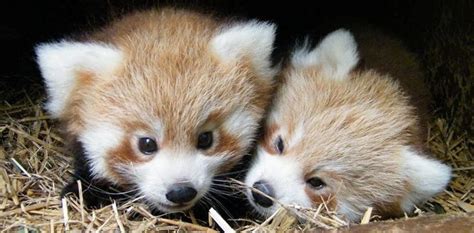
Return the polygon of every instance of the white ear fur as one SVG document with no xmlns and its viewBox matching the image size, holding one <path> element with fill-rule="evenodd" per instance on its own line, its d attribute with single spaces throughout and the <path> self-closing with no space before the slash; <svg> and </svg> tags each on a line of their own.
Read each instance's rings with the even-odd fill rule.
<svg viewBox="0 0 474 233">
<path fill-rule="evenodd" d="M 425 201 L 434 195 L 444 190 L 451 178 L 451 169 L 449 166 L 445 165 L 440 162 L 418 154 L 409 148 L 406 148 L 402 153 L 403 164 L 402 171 L 407 178 L 411 187 L 410 194 L 406 197 L 404 199 L 402 203 L 402 208 L 406 211 L 410 211 L 413 207 L 413 205 Z"/>
<path fill-rule="evenodd" d="M 310 52 L 307 43 L 300 48 L 294 51 L 292 57 L 292 64 L 296 67 L 300 67 L 302 68 L 314 66 L 319 66 L 325 74 L 334 79 L 344 79 L 351 70 L 357 65 L 359 58 L 358 59 L 357 45 L 351 33 L 344 29 L 340 29 L 333 32 L 328 35 L 320 42 L 316 48 L 311 51 Z"/>
<path fill-rule="evenodd" d="M 49 97 L 46 107 L 53 117 L 59 117 L 64 109 L 70 94 L 76 83 L 76 79 L 77 71 L 81 70 L 91 72 L 97 75 L 102 75 L 113 71 L 118 65 L 122 59 L 122 55 L 121 51 L 114 47 L 108 45 L 96 43 L 84 43 L 63 41 L 56 43 L 49 43 L 41 44 L 35 48 L 37 59 L 41 73 L 44 79 Z"/>
<path fill-rule="evenodd" d="M 224 29 L 213 38 L 210 43 L 211 50 L 225 63 L 231 63 L 239 60 L 244 56 L 248 57 L 251 61 L 259 76 L 271 78 L 276 74 L 276 69 L 271 68 L 271 61 L 270 57 L 273 49 L 273 44 L 275 37 L 276 26 L 273 24 L 265 22 L 253 21 L 244 23 L 240 23 Z"/>
</svg>

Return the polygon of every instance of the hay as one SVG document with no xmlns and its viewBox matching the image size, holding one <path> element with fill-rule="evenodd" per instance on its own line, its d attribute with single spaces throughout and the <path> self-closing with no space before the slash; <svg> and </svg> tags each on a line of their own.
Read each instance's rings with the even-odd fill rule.
<svg viewBox="0 0 474 233">
<path fill-rule="evenodd" d="M 73 171 L 72 164 L 72 155 L 64 149 L 64 142 L 59 133 L 57 125 L 41 108 L 41 94 L 37 93 L 42 87 L 28 85 L 29 90 L 22 92 L 9 91 L 7 86 L 0 86 L 0 95 L 6 99 L 0 103 L 0 229 L 4 231 L 62 231 L 66 230 L 97 231 L 130 231 L 187 230 L 213 232 L 219 229 L 213 224 L 199 223 L 195 220 L 189 223 L 163 216 L 154 216 L 148 208 L 137 200 L 133 200 L 120 204 L 112 204 L 96 210 L 85 209 L 81 197 L 69 196 L 61 200 L 59 194 L 61 190 L 67 183 Z M 468 55 L 468 75 L 464 74 L 456 61 L 444 62 L 444 60 L 457 57 L 443 54 L 447 50 L 438 39 L 433 41 L 423 55 L 427 79 L 432 94 L 438 97 L 435 107 L 435 118 L 429 123 L 429 132 L 426 142 L 433 155 L 453 168 L 453 178 L 448 188 L 442 193 L 416 209 L 415 216 L 463 212 L 474 212 L 473 178 L 474 166 L 473 146 L 472 89 L 472 55 Z M 234 219 L 241 225 L 232 227 L 240 231 L 294 231 L 318 228 L 329 229 L 350 225 L 345 220 L 341 219 L 323 204 L 317 208 L 307 209 L 296 206 L 283 206 L 268 219 L 261 221 L 250 219 Z M 367 210 L 361 223 L 380 221 L 379 217 Z M 443 68 L 440 64 L 453 65 L 452 69 Z M 235 186 L 242 187 L 242 182 L 231 181 Z M 439 27 L 441 35 L 445 27 Z M 307 220 L 301 223 L 299 219 Z"/>
<path fill-rule="evenodd" d="M 134 230 L 138 232 L 148 230 L 178 230 L 182 229 L 211 232 L 219 229 L 194 223 L 185 223 L 178 219 L 169 219 L 162 216 L 153 216 L 146 206 L 134 199 L 120 205 L 114 204 L 95 210 L 84 209 L 82 197 L 69 196 L 61 200 L 59 194 L 73 172 L 71 165 L 72 156 L 64 149 L 64 142 L 58 132 L 56 123 L 47 116 L 38 101 L 34 103 L 27 95 L 23 100 L 13 105 L 3 102 L 0 106 L 0 228 L 7 231 L 30 230 L 52 231 L 77 230 L 113 230 L 122 232 Z M 473 185 L 474 159 L 467 145 L 473 141 L 464 134 L 458 135 L 448 127 L 446 120 L 439 118 L 431 121 L 427 144 L 434 155 L 454 168 L 454 177 L 448 188 L 440 195 L 427 202 L 416 211 L 416 215 L 426 215 L 459 212 L 474 212 L 473 197 Z M 349 224 L 323 205 L 314 209 L 306 209 L 296 206 L 284 206 L 268 219 L 262 222 L 247 219 L 235 220 L 241 223 L 239 230 L 243 231 L 264 230 L 303 230 L 315 227 L 331 229 Z M 372 216 L 368 210 L 362 222 L 378 221 L 377 216 Z M 295 216 L 306 221 L 302 225 Z M 243 185 L 235 181 L 231 182 L 237 185 Z"/>
</svg>

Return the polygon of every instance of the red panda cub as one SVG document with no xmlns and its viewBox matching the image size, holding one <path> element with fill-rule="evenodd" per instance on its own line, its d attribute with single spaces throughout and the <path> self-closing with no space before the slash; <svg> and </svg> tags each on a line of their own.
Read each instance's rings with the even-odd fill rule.
<svg viewBox="0 0 474 233">
<path fill-rule="evenodd" d="M 419 128 L 414 108 L 410 103 L 408 97 L 396 81 L 389 76 L 369 69 L 360 71 L 353 70 L 358 62 L 357 46 L 352 35 L 347 31 L 342 29 L 331 33 L 324 38 L 315 49 L 311 50 L 305 46 L 293 52 L 290 63 L 282 71 L 282 81 L 265 125 L 264 135 L 257 148 L 257 155 L 244 181 L 248 187 L 252 187 L 275 199 L 270 199 L 258 192 L 248 188 L 246 193 L 251 204 L 259 213 L 265 216 L 271 215 L 281 204 L 311 208 L 325 202 L 327 206 L 351 221 L 359 220 L 368 207 L 373 207 L 376 214 L 386 217 L 393 216 L 414 210 L 414 204 L 419 204 L 444 189 L 450 179 L 450 167 L 432 159 L 420 149 Z"/>
<path fill-rule="evenodd" d="M 81 145 L 84 155 L 78 155 L 76 168 L 78 177 L 94 184 L 112 185 L 126 191 L 134 190 L 150 205 L 163 212 L 175 212 L 189 209 L 209 191 L 214 176 L 224 173 L 233 167 L 248 151 L 271 96 L 275 71 L 270 60 L 275 34 L 275 26 L 271 23 L 255 21 L 237 22 L 223 21 L 207 15 L 187 10 L 164 8 L 133 13 L 110 23 L 102 29 L 75 40 L 66 40 L 38 45 L 36 49 L 37 59 L 47 89 L 48 99 L 46 107 L 50 114 L 64 123 L 66 133 Z"/>
</svg>

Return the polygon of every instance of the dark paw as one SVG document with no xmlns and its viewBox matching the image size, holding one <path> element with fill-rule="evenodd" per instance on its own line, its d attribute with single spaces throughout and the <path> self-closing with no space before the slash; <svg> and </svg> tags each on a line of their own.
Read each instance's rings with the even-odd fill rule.
<svg viewBox="0 0 474 233">
<path fill-rule="evenodd" d="M 84 203 L 87 208 L 92 209 L 97 209 L 102 207 L 103 205 L 110 204 L 110 201 L 108 197 L 98 192 L 94 191 L 89 187 L 84 187 L 84 184 L 82 184 L 82 194 Z M 74 180 L 64 187 L 61 193 L 61 198 L 65 197 L 66 196 L 73 195 L 77 197 L 79 200 L 79 188 L 77 180 Z"/>
<path fill-rule="evenodd" d="M 79 190 L 77 182 L 77 180 L 74 180 L 65 186 L 62 190 L 61 195 L 60 193 L 61 198 L 65 197 L 67 195 L 74 195 L 79 196 Z"/>
</svg>

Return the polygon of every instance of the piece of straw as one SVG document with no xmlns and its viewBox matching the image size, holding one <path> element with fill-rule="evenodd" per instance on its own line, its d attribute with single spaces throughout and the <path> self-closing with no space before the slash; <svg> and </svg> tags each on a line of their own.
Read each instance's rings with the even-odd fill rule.
<svg viewBox="0 0 474 233">
<path fill-rule="evenodd" d="M 209 210 L 209 215 L 217 224 L 225 233 L 234 233 L 236 232 L 222 217 L 216 210 L 211 207 Z"/>
<path fill-rule="evenodd" d="M 371 216 L 373 208 L 374 207 L 369 207 L 364 214 L 362 219 L 361 220 L 360 224 L 363 224 L 361 225 L 369 223 Z"/>
</svg>

